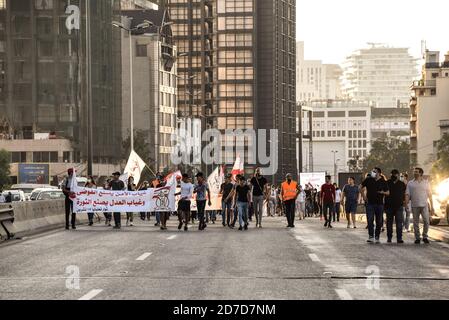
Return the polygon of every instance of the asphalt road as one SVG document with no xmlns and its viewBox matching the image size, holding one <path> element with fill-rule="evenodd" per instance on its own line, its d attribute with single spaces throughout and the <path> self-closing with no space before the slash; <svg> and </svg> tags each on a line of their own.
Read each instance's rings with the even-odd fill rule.
<svg viewBox="0 0 449 320">
<path fill-rule="evenodd" d="M 346 229 L 346 222 L 334 223 L 334 230 L 324 229 L 318 218 L 296 223 L 296 229 L 287 229 L 283 218 L 265 218 L 263 229 L 254 229 L 254 222 L 246 232 L 223 228 L 219 222 L 202 232 L 193 229 L 187 232 L 177 230 L 177 221 L 173 216 L 169 222 L 169 230 L 164 232 L 153 226 L 154 221 L 144 223 L 136 218 L 136 226 L 117 231 L 99 224 L 92 227 L 81 226 L 75 231 L 60 230 L 0 245 L 0 299 L 231 299 L 332 299 L 449 299 L 449 245 L 433 242 L 429 245 L 414 245 L 411 234 L 406 236 L 404 245 L 386 244 L 384 233 L 382 245 L 366 244 L 367 233 L 363 225 L 358 229 Z"/>
</svg>

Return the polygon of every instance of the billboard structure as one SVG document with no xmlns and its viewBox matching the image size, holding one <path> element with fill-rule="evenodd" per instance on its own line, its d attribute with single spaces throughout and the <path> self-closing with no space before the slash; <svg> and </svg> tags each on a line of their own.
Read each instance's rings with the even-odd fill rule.
<svg viewBox="0 0 449 320">
<path fill-rule="evenodd" d="M 27 183 L 32 184 L 50 184 L 50 164 L 18 164 L 18 183 L 25 184 Z"/>
</svg>

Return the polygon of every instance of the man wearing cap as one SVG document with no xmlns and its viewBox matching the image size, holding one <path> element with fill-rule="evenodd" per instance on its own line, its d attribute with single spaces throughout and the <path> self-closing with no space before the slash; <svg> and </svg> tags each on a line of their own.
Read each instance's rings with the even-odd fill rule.
<svg viewBox="0 0 449 320">
<path fill-rule="evenodd" d="M 284 204 L 285 208 L 288 225 L 287 228 L 294 228 L 295 206 L 295 202 L 299 192 L 298 182 L 292 180 L 292 176 L 290 173 L 286 175 L 286 181 L 282 183 L 281 188 L 281 198 Z"/>
<path fill-rule="evenodd" d="M 68 176 L 65 177 L 62 183 L 62 190 L 65 195 L 65 217 L 66 222 L 65 229 L 69 231 L 69 227 L 70 213 L 71 215 L 71 223 L 72 229 L 76 229 L 76 214 L 73 210 L 73 203 L 71 199 L 70 201 L 70 196 L 72 193 L 70 190 L 70 186 L 72 185 L 73 173 L 73 168 L 69 168 L 67 172 L 68 172 Z"/>
<path fill-rule="evenodd" d="M 125 190 L 125 186 L 124 182 L 119 179 L 120 175 L 121 175 L 120 172 L 114 172 L 113 174 L 113 178 L 110 183 L 111 190 L 117 191 L 121 191 Z M 113 213 L 115 226 L 112 228 L 116 229 L 120 229 L 121 227 L 121 212 L 115 212 Z"/>
</svg>

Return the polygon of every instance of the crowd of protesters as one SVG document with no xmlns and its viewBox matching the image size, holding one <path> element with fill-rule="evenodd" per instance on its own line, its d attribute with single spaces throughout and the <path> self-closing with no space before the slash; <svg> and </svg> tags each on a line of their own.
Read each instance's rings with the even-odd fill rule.
<svg viewBox="0 0 449 320">
<path fill-rule="evenodd" d="M 295 221 L 315 217 L 324 220 L 324 227 L 330 229 L 345 216 L 348 229 L 357 229 L 356 216 L 362 212 L 366 217 L 369 243 L 380 243 L 380 238 L 386 227 L 387 242 L 391 243 L 393 239 L 394 224 L 396 228 L 396 241 L 400 244 L 404 243 L 403 232 L 410 232 L 410 216 L 412 216 L 415 244 L 429 243 L 428 236 L 430 214 L 433 210 L 433 204 L 430 183 L 424 177 L 424 171 L 420 168 L 414 168 L 413 179 L 409 181 L 407 173 L 402 174 L 397 170 L 392 170 L 388 179 L 383 173 L 381 169 L 376 167 L 358 184 L 355 177 L 350 177 L 345 185 L 340 189 L 330 176 L 325 176 L 325 183 L 321 186 L 314 187 L 308 183 L 303 187 L 293 179 L 292 174 L 287 174 L 283 183 L 279 186 L 271 184 L 262 174 L 260 168 L 256 169 L 253 175 L 249 180 L 243 175 L 226 174 L 224 182 L 220 185 L 221 210 L 206 211 L 206 207 L 211 205 L 211 193 L 203 173 L 197 173 L 195 178 L 183 173 L 179 186 L 177 212 L 140 212 L 140 219 L 144 221 L 154 216 L 155 226 L 167 231 L 167 222 L 173 214 L 178 216 L 178 230 L 189 231 L 189 226 L 198 222 L 198 230 L 205 231 L 209 222 L 215 224 L 219 211 L 223 227 L 247 231 L 251 223 L 255 220 L 255 228 L 262 229 L 263 217 L 285 216 L 288 228 L 295 228 Z M 163 187 L 166 183 L 162 174 L 158 173 L 152 182 L 145 181 L 137 186 L 131 177 L 126 185 L 120 178 L 120 172 L 115 172 L 101 187 L 106 190 L 122 190 L 135 191 Z M 66 196 L 66 229 L 76 229 L 76 216 L 73 212 L 73 206 L 69 196 L 73 170 L 69 168 L 68 175 L 61 185 Z M 118 212 L 104 213 L 105 223 L 109 227 L 114 218 L 114 229 L 121 229 L 122 214 Z M 127 212 L 126 217 L 126 226 L 132 227 L 134 222 L 134 213 Z M 86 188 L 98 188 L 94 178 L 88 177 Z M 94 224 L 95 213 L 88 213 L 89 226 Z M 192 201 L 195 195 L 196 209 L 192 210 Z M 423 233 L 420 232 L 420 218 L 423 222 Z"/>
</svg>

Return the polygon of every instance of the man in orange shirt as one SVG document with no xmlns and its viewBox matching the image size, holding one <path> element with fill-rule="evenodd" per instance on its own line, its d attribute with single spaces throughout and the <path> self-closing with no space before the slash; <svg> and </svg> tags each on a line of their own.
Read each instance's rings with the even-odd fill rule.
<svg viewBox="0 0 449 320">
<path fill-rule="evenodd" d="M 295 202 L 299 192 L 298 182 L 292 180 L 292 175 L 287 173 L 286 177 L 286 181 L 282 183 L 281 188 L 281 197 L 285 207 L 286 215 L 288 224 L 287 228 L 294 228 L 295 208 Z"/>
</svg>

